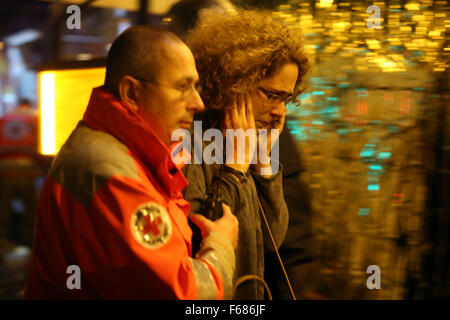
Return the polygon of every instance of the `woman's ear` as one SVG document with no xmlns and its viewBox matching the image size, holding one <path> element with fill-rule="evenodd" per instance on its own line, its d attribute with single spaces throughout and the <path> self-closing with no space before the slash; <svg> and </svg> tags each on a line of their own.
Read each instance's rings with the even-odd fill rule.
<svg viewBox="0 0 450 320">
<path fill-rule="evenodd" d="M 119 82 L 118 87 L 119 98 L 126 103 L 131 107 L 136 110 L 140 109 L 139 108 L 138 100 L 139 100 L 141 93 L 141 86 L 139 82 L 135 79 L 130 76 L 123 76 Z"/>
</svg>

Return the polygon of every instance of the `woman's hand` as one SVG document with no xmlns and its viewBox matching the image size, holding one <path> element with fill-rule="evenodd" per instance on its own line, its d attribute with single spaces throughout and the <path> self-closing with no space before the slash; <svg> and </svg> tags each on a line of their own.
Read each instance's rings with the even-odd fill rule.
<svg viewBox="0 0 450 320">
<path fill-rule="evenodd" d="M 224 108 L 224 125 L 226 144 L 226 160 L 225 165 L 242 172 L 246 173 L 255 154 L 256 148 L 256 135 L 252 101 L 248 94 L 239 94 L 231 99 L 231 104 Z M 233 143 L 233 149 L 227 146 Z M 238 129 L 242 129 L 242 133 L 238 133 Z M 233 154 L 229 153 L 230 149 L 233 150 Z M 225 132 L 230 129 L 232 129 L 232 131 Z"/>
<path fill-rule="evenodd" d="M 258 156 L 256 164 L 254 165 L 254 169 L 259 173 L 265 176 L 269 176 L 272 175 L 270 157 L 272 146 L 272 141 L 278 139 L 283 129 L 284 125 L 287 109 L 285 106 L 282 111 L 280 116 L 273 120 L 267 128 L 266 134 L 262 134 L 260 130 L 257 134 L 258 148 Z M 278 134 L 272 137 L 272 129 L 278 129 Z M 263 147 L 266 146 L 268 147 L 264 150 L 260 150 L 259 151 L 259 147 Z M 267 154 L 261 154 L 265 151 Z"/>
</svg>

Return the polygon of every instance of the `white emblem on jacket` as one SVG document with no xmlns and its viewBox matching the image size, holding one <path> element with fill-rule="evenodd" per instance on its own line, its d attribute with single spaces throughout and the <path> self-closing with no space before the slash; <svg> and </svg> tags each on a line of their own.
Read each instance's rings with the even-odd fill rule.
<svg viewBox="0 0 450 320">
<path fill-rule="evenodd" d="M 137 241 L 146 248 L 153 249 L 160 247 L 166 243 L 170 238 L 172 231 L 171 221 L 165 208 L 154 202 L 148 202 L 141 205 L 132 213 L 130 226 L 132 234 Z"/>
</svg>

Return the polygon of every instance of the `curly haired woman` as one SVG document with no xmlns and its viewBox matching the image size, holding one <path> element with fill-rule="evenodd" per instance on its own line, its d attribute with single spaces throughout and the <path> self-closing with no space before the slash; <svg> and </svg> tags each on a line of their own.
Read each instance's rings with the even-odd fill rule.
<svg viewBox="0 0 450 320">
<path fill-rule="evenodd" d="M 295 98 L 299 95 L 303 78 L 310 66 L 305 52 L 301 34 L 276 21 L 267 13 L 255 11 L 241 10 L 228 14 L 211 10 L 206 10 L 201 13 L 197 26 L 189 32 L 186 40 L 194 55 L 202 89 L 201 95 L 206 109 L 199 117 L 202 122 L 203 131 L 210 128 L 224 129 L 268 129 L 283 129 L 287 102 L 296 102 Z M 220 210 L 216 210 L 221 202 L 227 203 L 239 220 L 239 243 L 236 252 L 236 269 L 234 277 L 235 281 L 245 275 L 254 275 L 264 278 L 264 254 L 274 251 L 272 243 L 260 209 L 261 204 L 277 246 L 280 246 L 285 236 L 288 224 L 288 211 L 283 197 L 282 178 L 282 170 L 272 171 L 274 159 L 266 163 L 259 156 L 255 163 L 251 162 L 251 155 L 247 153 L 244 163 L 206 164 L 193 164 L 185 167 L 185 174 L 190 184 L 184 191 L 184 196 L 191 204 L 191 212 L 199 212 L 213 220 L 220 218 Z M 246 281 L 238 287 L 233 298 L 238 299 L 264 299 L 264 287 L 257 281 Z M 271 136 L 268 132 L 267 139 L 268 152 L 270 155 Z"/>
</svg>

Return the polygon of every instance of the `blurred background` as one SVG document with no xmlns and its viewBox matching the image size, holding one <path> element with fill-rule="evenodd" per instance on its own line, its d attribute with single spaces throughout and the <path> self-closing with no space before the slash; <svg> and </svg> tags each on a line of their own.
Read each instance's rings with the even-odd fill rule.
<svg viewBox="0 0 450 320">
<path fill-rule="evenodd" d="M 449 57 L 450 7 L 448 1 L 394 1 L 234 0 L 234 5 L 267 9 L 278 19 L 291 26 L 301 28 L 314 65 L 306 81 L 306 90 L 300 97 L 302 103 L 300 108 L 288 104 L 287 128 L 293 136 L 302 159 L 302 181 L 305 187 L 298 199 L 307 203 L 309 220 L 312 226 L 317 265 L 314 276 L 305 275 L 305 284 L 312 292 L 305 297 L 325 299 L 450 299 L 449 259 L 450 209 L 449 173 L 450 167 Z M 52 159 L 83 114 L 92 88 L 103 84 L 105 60 L 110 44 L 121 31 L 134 24 L 161 25 L 167 12 L 178 0 L 84 0 L 56 1 L 0 0 L 0 299 L 20 299 L 24 288 L 27 263 L 32 246 L 35 211 L 40 189 Z M 381 290 L 369 290 L 366 285 L 368 265 L 379 265 L 381 272 Z M 379 20 L 372 19 L 375 11 L 366 11 L 371 4 L 380 8 Z"/>
</svg>

